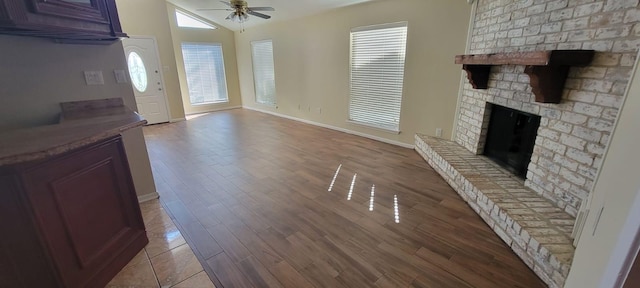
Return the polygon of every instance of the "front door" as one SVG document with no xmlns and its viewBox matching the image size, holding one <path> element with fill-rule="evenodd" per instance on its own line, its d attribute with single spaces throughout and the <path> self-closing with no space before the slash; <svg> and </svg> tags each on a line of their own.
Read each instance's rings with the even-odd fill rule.
<svg viewBox="0 0 640 288">
<path fill-rule="evenodd" d="M 123 40 L 124 49 L 137 105 L 138 111 L 150 124 L 169 122 L 170 119 L 167 107 L 166 95 L 164 89 L 161 67 L 156 42 L 154 38 L 138 37 L 134 37 Z"/>
</svg>

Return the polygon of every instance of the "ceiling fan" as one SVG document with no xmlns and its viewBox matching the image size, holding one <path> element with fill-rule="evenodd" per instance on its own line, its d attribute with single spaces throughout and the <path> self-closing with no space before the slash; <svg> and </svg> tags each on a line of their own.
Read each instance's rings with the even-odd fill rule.
<svg viewBox="0 0 640 288">
<path fill-rule="evenodd" d="M 250 15 L 265 19 L 269 19 L 272 17 L 255 11 L 275 11 L 274 7 L 248 7 L 247 1 L 241 0 L 230 0 L 230 2 L 224 1 L 219 1 L 229 6 L 229 8 L 220 9 L 212 8 L 196 9 L 199 11 L 205 11 L 220 10 L 233 11 L 230 15 L 226 17 L 226 20 L 230 20 L 235 22 L 242 23 L 247 21 Z"/>
</svg>

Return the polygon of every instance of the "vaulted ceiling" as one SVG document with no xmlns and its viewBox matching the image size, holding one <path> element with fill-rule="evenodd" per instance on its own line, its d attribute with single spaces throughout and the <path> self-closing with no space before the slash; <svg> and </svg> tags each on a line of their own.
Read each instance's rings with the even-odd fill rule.
<svg viewBox="0 0 640 288">
<path fill-rule="evenodd" d="M 249 7 L 260 7 L 267 6 L 274 7 L 276 11 L 272 12 L 262 12 L 273 17 L 269 20 L 266 20 L 251 16 L 249 20 L 243 24 L 245 28 L 261 25 L 271 22 L 287 20 L 319 13 L 333 9 L 348 6 L 365 2 L 371 2 L 377 0 L 247 0 Z M 223 10 L 219 11 L 196 11 L 200 8 L 228 8 L 226 5 L 217 0 L 166 0 L 173 4 L 192 13 L 221 25 L 229 29 L 237 31 L 241 28 L 240 24 L 224 19 L 231 13 Z"/>
</svg>

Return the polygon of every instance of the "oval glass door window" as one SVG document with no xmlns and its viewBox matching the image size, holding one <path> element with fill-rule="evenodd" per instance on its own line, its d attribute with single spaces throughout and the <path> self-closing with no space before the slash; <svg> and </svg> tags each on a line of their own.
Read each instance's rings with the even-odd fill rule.
<svg viewBox="0 0 640 288">
<path fill-rule="evenodd" d="M 127 61 L 131 79 L 133 86 L 140 92 L 146 92 L 148 85 L 148 81 L 146 69 L 143 61 L 141 57 L 135 52 L 130 52 Z"/>
</svg>

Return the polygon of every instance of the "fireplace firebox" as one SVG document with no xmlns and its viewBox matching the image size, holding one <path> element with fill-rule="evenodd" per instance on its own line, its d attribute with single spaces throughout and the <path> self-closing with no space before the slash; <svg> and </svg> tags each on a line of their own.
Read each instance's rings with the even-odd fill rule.
<svg viewBox="0 0 640 288">
<path fill-rule="evenodd" d="M 494 104 L 491 104 L 491 113 L 486 142 L 484 148 L 484 154 L 495 162 L 519 177 L 525 178 L 535 143 L 535 141 L 540 123 L 540 116 L 535 115 Z"/>
</svg>

